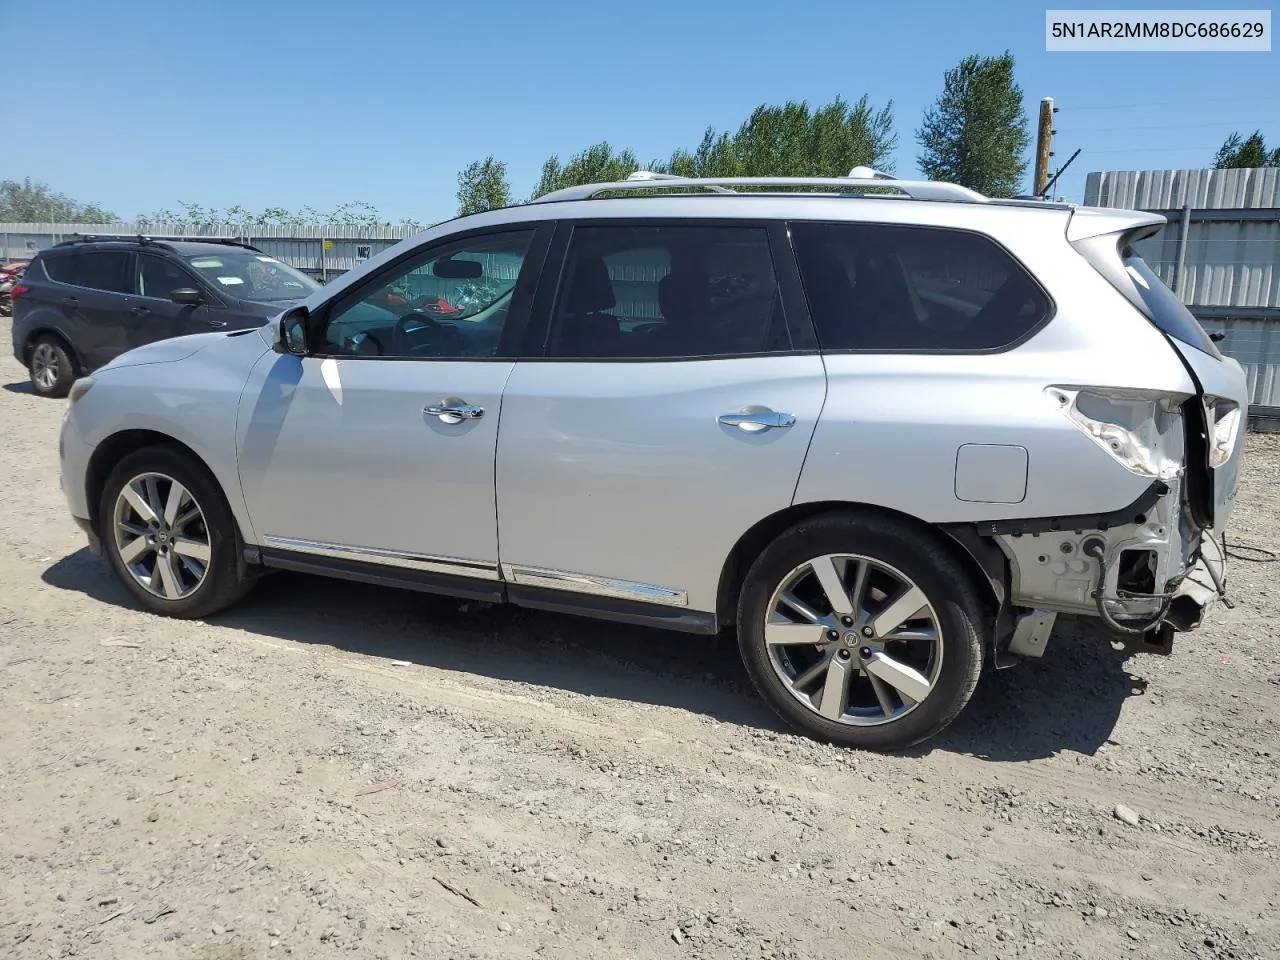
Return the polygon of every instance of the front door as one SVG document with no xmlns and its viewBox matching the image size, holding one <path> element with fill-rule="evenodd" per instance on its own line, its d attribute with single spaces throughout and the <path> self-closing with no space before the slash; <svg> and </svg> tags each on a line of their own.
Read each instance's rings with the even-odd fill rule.
<svg viewBox="0 0 1280 960">
<path fill-rule="evenodd" d="M 259 545 L 291 563 L 304 556 L 315 566 L 340 563 L 347 572 L 385 571 L 388 579 L 418 577 L 424 586 L 442 575 L 497 583 L 498 573 L 494 462 L 502 395 L 529 304 L 544 242 L 534 228 L 472 234 L 411 252 L 314 312 L 309 356 L 266 354 L 254 368 L 241 403 L 238 428 L 239 464 L 243 490 Z"/>
<path fill-rule="evenodd" d="M 159 340 L 196 333 L 206 333 L 225 325 L 225 321 L 214 315 L 206 301 L 196 304 L 178 304 L 169 297 L 173 290 L 185 288 L 198 290 L 207 296 L 201 283 L 177 263 L 164 257 L 148 253 L 138 253 L 136 260 L 136 295 L 131 302 L 129 328 L 130 348 Z"/>
<path fill-rule="evenodd" d="M 816 350 L 782 227 L 739 222 L 715 225 L 647 222 L 573 226 L 554 306 L 540 299 L 536 315 L 546 317 L 545 357 L 517 364 L 505 392 L 497 465 L 499 528 L 504 574 L 515 584 L 713 613 L 720 571 L 738 539 L 758 521 L 790 505 L 825 395 L 824 365 Z"/>
</svg>

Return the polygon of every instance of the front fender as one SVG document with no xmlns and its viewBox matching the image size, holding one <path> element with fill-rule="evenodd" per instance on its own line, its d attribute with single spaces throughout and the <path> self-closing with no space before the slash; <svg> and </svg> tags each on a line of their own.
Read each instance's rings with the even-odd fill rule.
<svg viewBox="0 0 1280 960">
<path fill-rule="evenodd" d="M 93 375 L 94 386 L 69 409 L 67 426 L 88 449 L 96 450 L 111 437 L 126 431 L 149 431 L 182 443 L 205 463 L 221 487 L 246 543 L 257 542 L 242 491 L 237 468 L 236 429 L 239 403 L 249 372 L 258 358 L 268 349 L 261 337 L 250 334 L 229 337 L 180 361 L 102 368 Z"/>
</svg>

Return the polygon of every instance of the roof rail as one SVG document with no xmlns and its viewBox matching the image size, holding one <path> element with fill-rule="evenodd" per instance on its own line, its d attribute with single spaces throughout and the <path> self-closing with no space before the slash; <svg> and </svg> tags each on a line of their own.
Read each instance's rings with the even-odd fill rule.
<svg viewBox="0 0 1280 960">
<path fill-rule="evenodd" d="M 895 189 L 912 199 L 969 202 L 984 202 L 988 199 L 981 194 L 960 185 L 944 182 L 901 180 L 867 167 L 854 167 L 849 177 L 732 177 L 698 178 L 638 171 L 623 181 L 573 186 L 554 191 L 534 199 L 533 203 L 556 202 L 590 199 L 607 192 L 641 189 L 692 188 L 711 190 L 718 193 L 737 193 L 732 187 L 839 187 L 846 195 L 856 188 L 881 189 L 888 188 Z"/>
<path fill-rule="evenodd" d="M 205 243 L 235 246 L 259 252 L 258 248 L 238 238 L 226 237 L 184 236 L 155 236 L 139 234 L 76 234 L 71 238 L 60 242 L 54 246 L 60 247 L 93 242 L 135 242 L 141 244 L 163 244 L 181 242 Z"/>
<path fill-rule="evenodd" d="M 653 172 L 646 170 L 637 170 L 626 178 L 626 182 L 647 181 L 686 181 L 691 179 L 679 175 Z M 734 193 L 735 191 L 724 187 L 709 185 L 705 188 L 714 193 Z"/>
</svg>

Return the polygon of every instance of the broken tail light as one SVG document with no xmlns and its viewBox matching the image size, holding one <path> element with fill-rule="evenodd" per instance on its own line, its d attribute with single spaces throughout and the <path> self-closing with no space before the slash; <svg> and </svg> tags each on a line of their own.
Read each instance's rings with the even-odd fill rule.
<svg viewBox="0 0 1280 960">
<path fill-rule="evenodd" d="M 1211 468 L 1216 469 L 1221 468 L 1229 462 L 1235 450 L 1240 431 L 1241 413 L 1239 405 L 1232 401 L 1220 398 L 1205 396 L 1204 401 L 1206 416 L 1206 423 L 1210 425 L 1210 439 L 1209 462 Z"/>
<path fill-rule="evenodd" d="M 1188 397 L 1169 393 L 1096 386 L 1055 386 L 1047 387 L 1046 393 L 1051 403 L 1100 447 L 1132 473 L 1153 478 L 1167 479 L 1179 475 L 1183 466 L 1183 447 L 1180 406 Z"/>
</svg>

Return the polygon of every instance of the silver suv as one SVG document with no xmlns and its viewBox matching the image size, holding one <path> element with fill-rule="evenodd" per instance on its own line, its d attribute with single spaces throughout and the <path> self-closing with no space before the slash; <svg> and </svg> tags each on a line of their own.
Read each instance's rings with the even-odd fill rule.
<svg viewBox="0 0 1280 960">
<path fill-rule="evenodd" d="M 986 198 L 953 184 L 900 181 L 859 170 L 850 178 L 693 180 L 648 176 L 550 193 L 537 202 L 451 220 L 397 245 L 255 330 L 178 337 L 131 350 L 74 384 L 60 439 L 62 481 L 71 512 L 138 602 L 155 614 L 202 618 L 241 599 L 264 570 L 301 571 L 705 634 L 735 628 L 745 666 L 763 698 L 788 724 L 813 737 L 867 749 L 897 749 L 937 734 L 964 708 L 985 661 L 998 667 L 1042 654 L 1059 615 L 1098 617 L 1134 649 L 1168 653 L 1174 632 L 1193 630 L 1224 587 L 1221 545 L 1238 477 L 1247 402 L 1245 378 L 1132 248 L 1166 222 L 1158 214 Z"/>
</svg>

